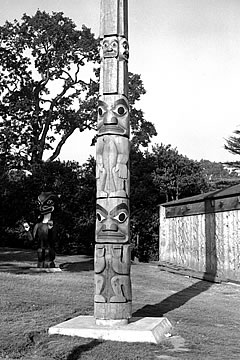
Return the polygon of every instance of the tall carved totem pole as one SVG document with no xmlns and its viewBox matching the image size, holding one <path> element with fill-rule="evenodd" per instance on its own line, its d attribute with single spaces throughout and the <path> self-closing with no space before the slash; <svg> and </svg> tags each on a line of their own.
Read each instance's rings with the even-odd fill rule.
<svg viewBox="0 0 240 360">
<path fill-rule="evenodd" d="M 100 21 L 101 55 L 100 94 L 98 112 L 98 135 L 96 153 L 97 198 L 96 207 L 95 283 L 94 314 L 97 324 L 110 324 L 114 323 L 127 324 L 132 312 L 131 306 L 132 302 L 130 272 L 131 261 L 129 239 L 129 191 L 130 185 L 129 162 L 129 153 L 130 149 L 129 136 L 130 129 L 128 95 L 128 60 L 129 54 L 128 35 L 127 0 L 101 0 L 101 17 Z"/>
</svg>

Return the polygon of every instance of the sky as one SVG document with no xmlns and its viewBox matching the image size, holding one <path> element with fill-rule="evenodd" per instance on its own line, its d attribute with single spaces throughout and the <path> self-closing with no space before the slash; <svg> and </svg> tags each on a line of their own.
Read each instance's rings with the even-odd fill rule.
<svg viewBox="0 0 240 360">
<path fill-rule="evenodd" d="M 235 161 L 239 160 L 237 155 L 232 155 L 224 149 L 225 140 L 240 126 L 240 23 L 239 19 L 240 9 L 240 0 L 128 0 L 130 58 L 129 59 L 129 71 L 140 74 L 147 92 L 136 106 L 142 109 L 146 120 L 151 121 L 155 125 L 158 135 L 152 139 L 152 144 L 170 144 L 182 154 L 193 160 L 205 159 L 218 162 Z M 62 11 L 64 15 L 71 18 L 79 28 L 84 24 L 92 29 L 96 36 L 99 36 L 100 16 L 100 0 L 1 0 L 0 26 L 6 21 L 20 20 L 23 13 L 34 15 L 37 9 L 44 10 L 50 13 Z M 81 163 L 86 161 L 89 155 L 95 155 L 95 149 L 90 146 L 94 133 L 87 131 L 81 134 L 77 130 L 64 146 L 60 158 L 62 160 L 75 160 Z"/>
</svg>

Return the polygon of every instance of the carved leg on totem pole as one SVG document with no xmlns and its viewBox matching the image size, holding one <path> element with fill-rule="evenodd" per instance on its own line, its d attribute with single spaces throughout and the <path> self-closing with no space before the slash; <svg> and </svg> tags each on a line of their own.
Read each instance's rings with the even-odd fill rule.
<svg viewBox="0 0 240 360">
<path fill-rule="evenodd" d="M 130 245 L 102 244 L 97 244 L 95 248 L 95 296 L 94 300 L 95 302 L 95 316 L 97 319 L 116 320 L 129 319 L 131 316 L 131 312 L 132 296 L 131 291 L 130 268 Z"/>
</svg>

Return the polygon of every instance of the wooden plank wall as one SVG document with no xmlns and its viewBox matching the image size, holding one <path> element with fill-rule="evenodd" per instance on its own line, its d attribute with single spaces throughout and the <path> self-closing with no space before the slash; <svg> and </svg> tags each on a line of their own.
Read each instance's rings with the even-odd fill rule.
<svg viewBox="0 0 240 360">
<path fill-rule="evenodd" d="M 166 208 L 160 205 L 159 259 L 160 263 L 165 262 L 199 272 L 213 275 L 225 279 L 240 281 L 240 210 L 235 210 L 222 212 L 170 218 L 165 217 Z"/>
</svg>

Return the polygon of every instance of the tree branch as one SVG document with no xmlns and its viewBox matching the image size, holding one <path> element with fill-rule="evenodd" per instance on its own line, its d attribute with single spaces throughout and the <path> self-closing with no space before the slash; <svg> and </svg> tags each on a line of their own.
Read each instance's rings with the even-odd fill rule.
<svg viewBox="0 0 240 360">
<path fill-rule="evenodd" d="M 59 142 L 56 147 L 53 153 L 46 161 L 46 162 L 50 162 L 56 159 L 59 155 L 62 147 L 65 143 L 66 141 L 70 136 L 75 131 L 76 127 L 71 128 L 68 132 L 69 133 L 64 134 Z"/>
</svg>

